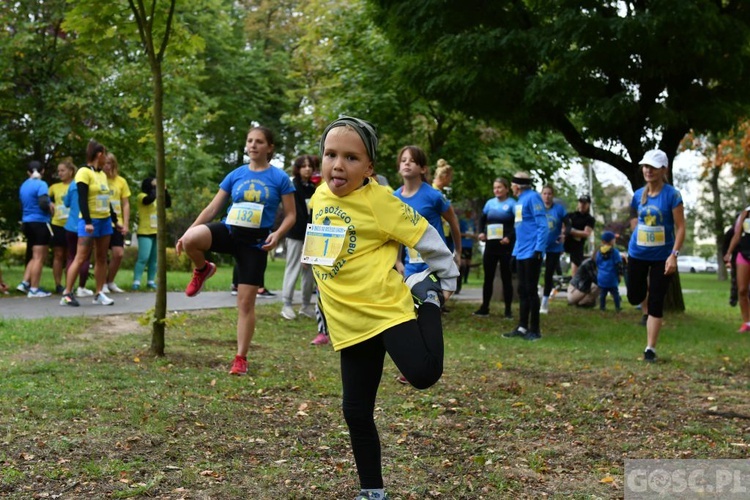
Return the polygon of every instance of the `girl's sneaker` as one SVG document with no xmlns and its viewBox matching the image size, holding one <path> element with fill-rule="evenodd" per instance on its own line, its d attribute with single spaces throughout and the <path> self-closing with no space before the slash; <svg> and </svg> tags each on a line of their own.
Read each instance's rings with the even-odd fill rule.
<svg viewBox="0 0 750 500">
<path fill-rule="evenodd" d="M 99 292 L 93 300 L 94 305 L 95 304 L 108 306 L 114 304 L 114 300 L 106 296 L 104 292 Z"/>
<path fill-rule="evenodd" d="M 77 307 L 80 305 L 79 303 L 72 293 L 68 293 L 68 294 L 63 295 L 60 301 L 60 305 L 62 306 L 66 306 Z"/>
<path fill-rule="evenodd" d="M 30 289 L 26 296 L 29 298 L 43 298 L 48 297 L 52 294 L 40 288 L 36 289 L 37 290 Z"/>
<path fill-rule="evenodd" d="M 738 331 L 738 333 L 745 333 L 750 332 L 750 324 L 746 323 L 743 323 L 743 324 Z"/>
<path fill-rule="evenodd" d="M 247 374 L 247 359 L 240 356 L 236 355 L 231 367 L 229 374 L 234 375 L 242 376 Z"/>
<path fill-rule="evenodd" d="M 327 345 L 329 342 L 329 338 L 326 334 L 322 333 L 318 333 L 316 337 L 311 341 L 311 345 Z"/>
</svg>

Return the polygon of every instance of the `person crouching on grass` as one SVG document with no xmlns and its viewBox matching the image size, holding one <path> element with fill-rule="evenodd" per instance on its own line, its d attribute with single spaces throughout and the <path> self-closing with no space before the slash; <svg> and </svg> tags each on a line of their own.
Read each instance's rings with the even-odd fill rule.
<svg viewBox="0 0 750 500">
<path fill-rule="evenodd" d="M 371 179 L 378 140 L 374 127 L 364 120 L 343 116 L 329 124 L 321 138 L 322 172 L 323 182 L 311 199 L 312 225 L 308 228 L 302 261 L 312 263 L 333 347 L 340 355 L 344 417 L 348 427 L 361 488 L 355 500 L 385 499 L 381 460 L 381 446 L 374 418 L 375 401 L 382 375 L 386 351 L 409 383 L 420 390 L 435 384 L 442 375 L 444 351 L 440 307 L 456 288 L 459 270 L 441 235 L 418 213 Z M 406 283 L 394 268 L 400 245 L 415 248 L 429 265 L 427 270 L 410 276 Z"/>
</svg>

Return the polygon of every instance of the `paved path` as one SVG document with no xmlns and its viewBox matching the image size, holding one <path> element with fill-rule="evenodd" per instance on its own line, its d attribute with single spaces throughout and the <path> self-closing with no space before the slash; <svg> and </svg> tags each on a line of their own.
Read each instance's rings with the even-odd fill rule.
<svg viewBox="0 0 750 500">
<path fill-rule="evenodd" d="M 110 306 L 93 305 L 92 298 L 79 298 L 80 307 L 59 306 L 60 295 L 54 295 L 47 298 L 28 298 L 11 289 L 9 297 L 0 298 L 0 318 L 16 318 L 33 319 L 63 317 L 95 316 L 123 314 L 141 314 L 154 307 L 155 294 L 146 292 L 115 294 L 108 295 L 116 302 Z M 182 292 L 167 292 L 167 308 L 168 312 L 236 307 L 236 297 L 227 292 L 203 292 L 196 297 L 189 298 Z M 468 288 L 450 300 L 481 301 L 481 288 Z M 256 306 L 280 302 L 280 291 L 274 298 L 257 298 Z M 295 292 L 294 305 L 301 304 L 301 292 Z"/>
</svg>

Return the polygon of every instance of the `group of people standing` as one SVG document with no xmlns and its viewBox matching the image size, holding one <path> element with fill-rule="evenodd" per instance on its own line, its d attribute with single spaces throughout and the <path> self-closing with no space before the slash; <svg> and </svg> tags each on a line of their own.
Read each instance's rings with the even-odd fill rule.
<svg viewBox="0 0 750 500">
<path fill-rule="evenodd" d="M 31 298 L 49 297 L 52 293 L 39 287 L 43 268 L 51 245 L 53 249 L 52 273 L 55 284 L 54 293 L 62 295 L 60 305 L 80 306 L 78 298 L 92 297 L 93 304 L 111 305 L 115 302 L 107 294 L 124 292 L 115 282 L 124 254 L 125 239 L 130 223 L 130 190 L 127 182 L 120 174 L 117 158 L 98 142 L 92 139 L 87 146 L 85 167 L 77 168 L 71 159 L 63 159 L 57 166 L 58 182 L 50 186 L 42 179 L 44 167 L 39 161 L 31 161 L 28 166 L 28 178 L 19 188 L 19 196 L 22 207 L 22 225 L 27 244 L 24 275 L 16 289 Z M 143 268 L 148 265 L 148 286 L 155 289 L 156 257 L 156 245 L 150 245 L 156 232 L 155 203 L 155 182 L 150 178 L 143 181 L 142 192 L 137 196 L 139 217 L 138 233 L 142 238 L 134 280 L 134 289 L 138 289 Z M 95 290 L 86 289 L 92 251 L 94 255 Z M 167 192 L 167 206 L 171 203 Z"/>
<path fill-rule="evenodd" d="M 667 183 L 668 157 L 662 150 L 647 151 L 640 162 L 645 185 L 634 193 L 630 207 L 632 235 L 628 244 L 627 269 L 623 264 L 624 259 L 616 247 L 616 235 L 610 231 L 603 232 L 600 238 L 601 244 L 590 259 L 584 257 L 584 244 L 594 231 L 595 220 L 590 213 L 591 198 L 587 195 L 580 196 L 576 212 L 567 214 L 563 206 L 554 201 L 554 186 L 544 185 L 541 195 L 532 189 L 528 173 L 518 172 L 510 182 L 502 178 L 495 179 L 493 186 L 494 197 L 486 202 L 481 216 L 478 240 L 486 242 L 483 258 L 484 277 L 482 305 L 472 314 L 482 317 L 488 317 L 496 270 L 499 264 L 505 308 L 504 318 L 513 319 L 511 309 L 513 297 L 512 266 L 515 261 L 520 308 L 518 325 L 502 337 L 535 340 L 541 339 L 539 314 L 548 314 L 554 275 L 559 273 L 560 256 L 564 250 L 570 255 L 572 278 L 568 287 L 568 303 L 584 306 L 594 306 L 598 294 L 600 310 L 606 310 L 606 296 L 611 293 L 617 312 L 622 308 L 619 290 L 620 276 L 627 270 L 628 302 L 642 308 L 643 316 L 642 323 L 647 329 L 647 344 L 643 354 L 644 360 L 651 362 L 656 360 L 656 346 L 662 323 L 664 302 L 670 280 L 677 267 L 676 260 L 685 237 L 684 211 L 680 192 Z M 540 300 L 537 288 L 543 261 L 544 265 L 544 285 Z M 750 331 L 750 300 L 746 300 L 747 317 L 743 331 Z"/>
</svg>

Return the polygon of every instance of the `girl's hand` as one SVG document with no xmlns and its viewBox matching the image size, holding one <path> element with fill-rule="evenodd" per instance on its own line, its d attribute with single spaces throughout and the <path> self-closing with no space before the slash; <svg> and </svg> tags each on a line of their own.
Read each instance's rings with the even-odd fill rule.
<svg viewBox="0 0 750 500">
<path fill-rule="evenodd" d="M 277 232 L 272 232 L 267 237 L 265 245 L 262 246 L 261 249 L 268 252 L 274 249 L 278 245 L 279 239 Z"/>
<path fill-rule="evenodd" d="M 673 254 L 671 254 L 666 261 L 665 266 L 665 270 L 664 274 L 666 275 L 670 275 L 674 273 L 677 269 L 677 263 L 676 265 L 677 257 Z"/>
<path fill-rule="evenodd" d="M 175 247 L 175 250 L 177 257 L 178 255 L 179 257 L 183 250 L 183 247 L 182 238 L 181 238 L 177 240 Z"/>
<path fill-rule="evenodd" d="M 90 234 L 91 234 L 94 232 L 94 228 L 93 224 L 86 224 L 85 227 L 85 231 Z"/>
</svg>

